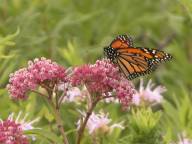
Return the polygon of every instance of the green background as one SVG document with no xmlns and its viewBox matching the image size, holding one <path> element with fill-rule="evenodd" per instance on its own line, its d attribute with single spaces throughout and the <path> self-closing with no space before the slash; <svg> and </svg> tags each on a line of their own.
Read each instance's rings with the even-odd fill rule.
<svg viewBox="0 0 192 144">
<path fill-rule="evenodd" d="M 8 82 L 9 73 L 27 65 L 27 61 L 42 56 L 53 60 L 66 67 L 80 65 L 86 63 L 93 63 L 98 59 L 103 58 L 103 47 L 109 45 L 113 38 L 120 34 L 127 34 L 133 37 L 134 45 L 152 48 L 160 48 L 174 56 L 172 61 L 162 65 L 152 74 L 144 77 L 145 82 L 151 78 L 157 84 L 163 85 L 168 89 L 164 95 L 165 101 L 162 105 L 163 109 L 161 112 L 161 120 L 157 122 L 160 127 L 156 131 L 161 131 L 164 138 L 160 138 L 166 143 L 171 139 L 175 139 L 180 132 L 185 132 L 188 137 L 192 137 L 192 97 L 191 93 L 192 89 L 192 0 L 147 0 L 143 1 L 139 0 L 121 0 L 117 1 L 113 0 L 20 0 L 0 0 L 0 100 L 0 118 L 4 119 L 12 112 L 17 112 L 21 110 L 30 114 L 28 118 L 42 117 L 36 127 L 42 127 L 49 132 L 50 125 L 54 127 L 54 121 L 52 116 L 41 98 L 32 94 L 27 101 L 21 102 L 13 102 L 10 100 L 5 87 Z M 75 135 L 75 123 L 78 118 L 78 112 L 75 110 L 82 106 L 74 106 L 74 104 L 67 104 L 63 106 L 62 113 L 66 128 L 69 132 L 70 140 L 73 144 Z M 123 119 L 129 121 L 128 114 L 121 111 L 119 106 L 114 104 L 102 105 L 97 106 L 98 110 L 102 108 L 110 114 L 115 121 L 120 121 Z M 113 135 L 102 139 L 103 143 L 114 143 L 118 139 L 129 139 L 133 134 L 129 134 L 129 125 L 123 134 L 119 131 L 115 131 Z M 45 143 L 45 136 L 41 136 L 35 143 Z M 138 79 L 132 81 L 138 86 Z M 154 119 L 158 119 L 151 114 Z M 143 144 L 146 140 L 141 140 Z M 140 142 L 131 142 L 135 144 Z M 140 136 L 144 136 L 142 132 Z M 151 143 L 159 143 L 154 141 Z"/>
</svg>

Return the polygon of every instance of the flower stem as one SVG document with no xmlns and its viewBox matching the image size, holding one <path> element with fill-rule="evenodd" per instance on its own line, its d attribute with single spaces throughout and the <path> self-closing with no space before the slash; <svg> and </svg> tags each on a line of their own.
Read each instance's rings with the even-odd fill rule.
<svg viewBox="0 0 192 144">
<path fill-rule="evenodd" d="M 69 144 L 68 139 L 67 139 L 63 125 L 62 119 L 60 114 L 59 107 L 56 107 L 53 102 L 52 99 L 48 98 L 48 101 L 50 105 L 51 105 L 53 109 L 53 113 L 56 120 L 57 126 L 63 138 L 63 140 L 64 144 Z"/>
<path fill-rule="evenodd" d="M 59 108 L 55 106 L 51 98 L 50 99 L 50 95 L 49 97 L 37 91 L 34 90 L 32 91 L 42 96 L 47 100 L 51 107 L 52 107 L 54 116 L 56 120 L 57 126 L 63 138 L 63 143 L 65 144 L 69 144 L 67 137 L 66 137 L 64 129 L 63 124 L 60 113 Z"/>
<path fill-rule="evenodd" d="M 84 130 L 88 120 L 92 113 L 92 112 L 96 105 L 99 99 L 95 101 L 94 101 L 91 106 L 88 110 L 86 114 L 86 116 L 78 131 L 77 142 L 77 144 L 80 144 L 81 140 L 83 136 Z"/>
<path fill-rule="evenodd" d="M 64 144 L 69 144 L 67 137 L 66 137 L 64 129 L 63 124 L 60 113 L 59 109 L 58 109 L 54 107 L 53 108 L 55 117 L 57 125 L 58 128 L 63 138 Z"/>
</svg>

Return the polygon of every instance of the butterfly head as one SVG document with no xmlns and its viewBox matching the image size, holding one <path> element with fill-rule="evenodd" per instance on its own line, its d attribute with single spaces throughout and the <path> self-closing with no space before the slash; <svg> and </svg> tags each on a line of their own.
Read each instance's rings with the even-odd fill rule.
<svg viewBox="0 0 192 144">
<path fill-rule="evenodd" d="M 117 57 L 117 53 L 116 50 L 110 47 L 104 47 L 104 55 L 113 62 L 116 57 Z"/>
<path fill-rule="evenodd" d="M 104 56 L 106 56 L 107 58 L 108 47 L 104 47 Z"/>
</svg>

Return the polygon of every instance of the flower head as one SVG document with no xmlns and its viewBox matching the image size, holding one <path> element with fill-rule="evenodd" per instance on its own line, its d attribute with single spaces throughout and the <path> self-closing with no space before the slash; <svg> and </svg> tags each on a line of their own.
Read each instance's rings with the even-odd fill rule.
<svg viewBox="0 0 192 144">
<path fill-rule="evenodd" d="M 15 120 L 13 118 L 14 114 L 12 113 L 7 119 L 3 121 L 2 119 L 0 122 L 0 143 L 7 144 L 29 144 L 29 137 L 28 137 L 22 133 L 26 130 L 30 130 L 34 128 L 33 127 L 32 124 L 37 121 L 39 120 L 37 119 L 36 119 L 30 122 L 25 122 L 27 115 L 25 115 L 23 119 L 20 119 L 21 113 L 22 112 L 20 112 Z M 35 138 L 33 137 L 32 137 L 33 139 Z"/>
<path fill-rule="evenodd" d="M 134 91 L 132 83 L 123 77 L 122 77 L 120 81 L 118 82 L 118 86 L 114 89 L 116 89 L 116 94 L 119 100 L 123 107 L 124 108 L 125 108 L 132 102 L 133 96 L 135 92 L 135 89 Z"/>
<path fill-rule="evenodd" d="M 74 69 L 74 73 L 72 79 L 72 84 L 74 85 L 85 84 L 90 92 L 99 93 L 105 93 L 113 89 L 111 86 L 112 85 L 116 84 L 114 81 L 121 78 L 120 77 L 118 70 L 114 65 L 110 63 L 106 60 L 100 61 L 99 60 L 95 63 L 97 64 L 89 65 L 84 65 L 80 67 L 78 67 Z"/>
<path fill-rule="evenodd" d="M 117 128 L 124 129 L 123 125 L 122 127 L 122 122 L 113 124 L 110 124 L 112 120 L 112 119 L 109 118 L 108 114 L 102 113 L 104 112 L 101 112 L 97 114 L 96 114 L 93 112 L 90 117 L 88 121 L 86 126 L 89 132 L 89 134 L 95 134 L 97 132 L 101 132 L 105 133 L 108 132 L 112 132 L 114 128 Z M 77 123 L 79 129 L 81 122 L 81 121 L 80 119 Z M 80 113 L 84 116 L 85 116 L 85 113 L 83 112 Z"/>
<path fill-rule="evenodd" d="M 96 61 L 96 63 L 92 65 L 84 65 L 80 67 L 75 68 L 71 80 L 72 85 L 74 86 L 81 85 L 85 85 L 90 93 L 92 94 L 93 93 L 98 95 L 96 96 L 108 96 L 109 93 L 115 93 L 116 96 L 119 100 L 125 107 L 129 105 L 131 101 L 134 90 L 133 85 L 125 78 L 119 73 L 119 69 L 113 64 L 108 60 L 104 59 L 105 60 L 100 60 Z"/>
<path fill-rule="evenodd" d="M 34 77 L 26 68 L 22 68 L 24 69 L 21 69 L 15 72 L 14 74 L 10 74 L 9 85 L 8 83 L 7 88 L 10 94 L 13 99 L 26 99 L 27 97 L 26 95 L 27 91 L 31 90 L 36 88 L 37 84 L 35 80 L 34 81 Z"/>
<path fill-rule="evenodd" d="M 140 105 L 142 101 L 149 103 L 160 103 L 162 101 L 162 97 L 161 93 L 165 92 L 166 90 L 166 88 L 161 86 L 158 86 L 154 88 L 153 89 L 154 85 L 150 79 L 146 87 L 147 88 L 144 88 L 143 83 L 143 79 L 141 79 L 140 82 L 140 86 L 139 91 L 138 91 L 133 95 L 133 99 L 132 100 L 133 104 L 138 105 Z"/>
<path fill-rule="evenodd" d="M 44 58 L 40 58 L 42 59 L 35 59 L 33 62 L 31 61 L 28 62 L 28 67 L 26 68 L 21 69 L 10 75 L 9 83 L 7 86 L 7 88 L 10 94 L 13 99 L 26 99 L 27 97 L 26 93 L 30 90 L 34 90 L 37 86 L 45 81 L 48 82 L 61 82 L 59 81 L 66 82 L 67 80 L 65 70 L 62 66 L 60 66 L 56 63 Z"/>
<path fill-rule="evenodd" d="M 66 76 L 65 69 L 61 66 L 56 63 L 57 62 L 52 62 L 51 60 L 43 58 L 39 59 L 36 58 L 33 62 L 31 61 L 28 62 L 28 71 L 33 75 L 36 82 L 39 83 L 40 83 L 46 80 L 55 80 L 59 79 L 61 81 L 66 81 Z"/>
</svg>

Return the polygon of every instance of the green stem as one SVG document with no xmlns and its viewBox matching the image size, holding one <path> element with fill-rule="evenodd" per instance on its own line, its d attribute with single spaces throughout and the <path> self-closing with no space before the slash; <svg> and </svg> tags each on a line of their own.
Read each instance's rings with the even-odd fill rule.
<svg viewBox="0 0 192 144">
<path fill-rule="evenodd" d="M 92 112 L 96 105 L 98 101 L 97 99 L 95 102 L 93 102 L 91 106 L 88 110 L 86 114 L 86 116 L 78 131 L 77 142 L 77 144 L 80 144 L 81 140 L 83 136 L 84 130 L 88 121 L 89 117 L 91 116 Z"/>
<path fill-rule="evenodd" d="M 63 125 L 63 121 L 62 121 L 59 109 L 55 107 L 55 106 L 51 99 L 48 99 L 49 104 L 52 106 L 54 113 L 54 114 L 56 120 L 57 126 L 63 138 L 63 140 L 64 144 L 69 144 L 68 140 L 65 134 L 65 131 Z"/>
<path fill-rule="evenodd" d="M 69 144 L 67 137 L 66 137 L 64 129 L 63 124 L 61 117 L 60 112 L 58 107 L 56 108 L 52 100 L 52 97 L 51 96 L 47 96 L 37 91 L 33 90 L 31 91 L 34 92 L 42 96 L 44 97 L 42 98 L 45 98 L 48 102 L 52 108 L 53 109 L 53 113 L 56 120 L 57 126 L 63 138 L 63 143 L 65 144 Z"/>
</svg>

